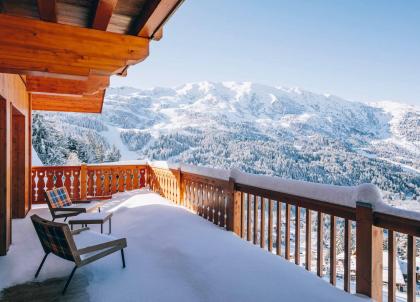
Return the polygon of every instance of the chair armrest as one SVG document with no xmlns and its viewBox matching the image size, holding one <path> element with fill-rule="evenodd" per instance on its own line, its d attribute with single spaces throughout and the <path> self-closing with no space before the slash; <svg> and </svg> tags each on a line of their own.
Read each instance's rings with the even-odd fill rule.
<svg viewBox="0 0 420 302">
<path fill-rule="evenodd" d="M 63 207 L 65 208 L 53 208 L 51 209 L 54 213 L 59 212 L 86 212 L 86 209 L 84 208 L 67 208 Z"/>
<path fill-rule="evenodd" d="M 120 238 L 122 239 L 118 239 L 103 243 L 91 246 L 86 247 L 78 250 L 77 251 L 78 254 L 81 255 L 92 252 L 105 249 L 106 248 L 116 247 L 120 247 L 121 249 L 127 247 L 127 243 L 126 238 Z"/>
<path fill-rule="evenodd" d="M 75 235 L 80 234 L 82 232 L 90 229 L 89 227 L 85 227 L 83 228 L 71 231 L 72 234 Z"/>
<path fill-rule="evenodd" d="M 72 203 L 79 204 L 87 204 L 92 202 L 94 200 L 72 200 Z"/>
</svg>

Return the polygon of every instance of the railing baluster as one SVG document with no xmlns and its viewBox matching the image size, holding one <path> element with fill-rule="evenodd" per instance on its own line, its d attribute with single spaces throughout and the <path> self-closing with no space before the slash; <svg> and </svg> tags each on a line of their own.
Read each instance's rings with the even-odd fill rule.
<svg viewBox="0 0 420 302">
<path fill-rule="evenodd" d="M 281 213 L 282 203 L 279 201 L 277 201 L 277 213 L 276 230 L 276 254 L 281 256 L 281 242 L 282 244 L 281 230 L 282 222 L 281 217 Z"/>
<path fill-rule="evenodd" d="M 290 258 L 290 223 L 291 205 L 288 203 L 286 203 L 286 210 L 285 215 L 286 223 L 285 242 L 285 259 L 289 260 Z"/>
<path fill-rule="evenodd" d="M 273 244 L 273 222 L 273 203 L 271 199 L 268 199 L 268 249 L 271 253 L 272 252 Z"/>
<path fill-rule="evenodd" d="M 265 248 L 265 198 L 261 197 L 260 196 L 261 204 L 261 208 L 260 212 L 261 216 L 260 221 L 260 246 L 261 248 Z"/>
<path fill-rule="evenodd" d="M 245 193 L 241 192 L 241 238 L 245 238 Z"/>
<path fill-rule="evenodd" d="M 395 234 L 393 230 L 388 230 L 388 301 L 391 302 L 395 302 L 396 294 L 396 242 L 396 238 Z"/>
<path fill-rule="evenodd" d="M 346 292 L 350 292 L 350 281 L 351 259 L 351 223 L 352 222 L 347 219 L 345 219 L 344 238 L 344 289 Z"/>
<path fill-rule="evenodd" d="M 321 277 L 322 277 L 323 273 L 323 246 L 324 226 L 324 221 L 323 214 L 322 212 L 318 212 L 317 223 L 318 221 L 317 240 L 317 275 Z"/>
<path fill-rule="evenodd" d="M 257 196 L 253 195 L 252 194 L 253 198 L 254 211 L 253 214 L 253 228 L 254 226 L 253 233 L 253 243 L 256 244 L 257 244 L 258 240 L 258 201 Z"/>
<path fill-rule="evenodd" d="M 307 209 L 306 210 L 305 214 L 306 218 L 306 231 L 305 235 L 306 239 L 306 243 L 305 248 L 306 248 L 305 257 L 305 268 L 309 271 L 311 271 L 312 253 L 312 246 L 311 248 L 312 242 L 312 214 L 311 210 Z"/>
<path fill-rule="evenodd" d="M 410 302 L 414 302 L 416 299 L 416 240 L 414 236 L 408 235 L 407 250 L 407 301 Z"/>
<path fill-rule="evenodd" d="M 336 217 L 332 215 L 331 214 L 330 221 L 330 282 L 332 285 L 336 285 Z"/>
<path fill-rule="evenodd" d="M 301 208 L 297 206 L 295 208 L 295 264 L 300 265 L 300 216 Z"/>
<path fill-rule="evenodd" d="M 251 225 L 251 205 L 250 194 L 248 193 L 246 193 L 247 199 L 247 240 L 250 241 L 251 241 L 252 236 Z"/>
</svg>

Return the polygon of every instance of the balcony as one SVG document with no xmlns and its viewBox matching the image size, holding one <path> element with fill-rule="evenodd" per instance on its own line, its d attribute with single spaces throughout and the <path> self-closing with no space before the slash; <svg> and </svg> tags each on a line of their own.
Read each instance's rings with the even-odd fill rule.
<svg viewBox="0 0 420 302">
<path fill-rule="evenodd" d="M 120 259 L 118 255 L 113 255 L 97 263 L 91 264 L 78 273 L 66 296 L 70 301 L 115 301 L 119 300 L 164 301 L 277 301 L 279 297 L 284 297 L 288 301 L 325 301 L 334 296 L 341 301 L 364 301 L 330 286 L 315 276 L 307 274 L 303 269 L 297 269 L 291 264 L 246 242 L 229 232 L 224 231 L 188 210 L 173 203 L 155 193 L 144 190 L 136 190 L 118 194 L 105 206 L 107 211 L 113 211 L 113 231 L 115 235 L 127 237 L 128 245 L 126 251 L 127 269 L 120 269 Z M 16 245 L 10 252 L 8 256 L 0 259 L 2 269 L 0 273 L 1 287 L 17 282 L 31 281 L 41 258 L 43 253 L 29 219 L 14 223 Z M 63 277 L 63 283 L 72 265 L 56 258 L 51 258 L 46 262 L 45 271 L 39 276 L 43 279 L 40 286 L 25 286 L 25 294 L 35 300 L 52 299 L 60 295 L 61 283 L 51 282 L 50 278 Z M 31 211 L 48 219 L 49 213 L 46 207 L 37 207 Z M 5 273 L 11 270 L 21 273 L 11 277 Z M 10 297 L 18 296 L 15 291 Z M 295 286 L 298 281 L 300 286 Z"/>
<path fill-rule="evenodd" d="M 113 225 L 114 233 L 128 238 L 127 258 L 128 270 L 118 270 L 119 257 L 115 256 L 84 268 L 67 294 L 77 300 L 88 298 L 92 301 L 115 300 L 124 292 L 127 299 L 138 297 L 142 300 L 164 301 L 173 299 L 187 301 L 269 301 L 284 297 L 289 301 L 325 301 L 334 297 L 338 301 L 363 301 L 352 293 L 359 293 L 379 300 L 400 301 L 416 301 L 416 271 L 415 267 L 416 239 L 420 231 L 420 220 L 418 214 L 388 207 L 379 200 L 375 187 L 368 185 L 357 187 L 335 187 L 301 182 L 287 181 L 272 177 L 259 176 L 238 172 L 188 166 L 170 166 L 166 164 L 137 162 L 124 165 L 86 165 L 70 167 L 32 167 L 33 203 L 40 203 L 30 211 L 46 218 L 50 215 L 41 197 L 43 190 L 65 185 L 74 198 L 113 195 L 111 200 L 106 201 L 105 210 L 114 212 Z M 40 285 L 29 284 L 43 252 L 28 218 L 13 222 L 14 246 L 7 257 L 0 258 L 0 266 L 4 268 L 0 288 L 8 287 L 14 284 L 24 284 L 7 290 L 12 297 L 21 287 L 32 296 L 37 294 L 33 290 L 41 285 L 43 298 L 56 296 L 61 287 L 56 285 L 61 279 L 51 281 L 52 277 L 67 276 L 70 267 L 57 258 L 48 263 Z M 407 237 L 407 271 L 406 294 L 397 291 L 397 247 L 395 239 L 397 233 Z M 384 252 L 390 256 L 382 261 Z"/>
</svg>

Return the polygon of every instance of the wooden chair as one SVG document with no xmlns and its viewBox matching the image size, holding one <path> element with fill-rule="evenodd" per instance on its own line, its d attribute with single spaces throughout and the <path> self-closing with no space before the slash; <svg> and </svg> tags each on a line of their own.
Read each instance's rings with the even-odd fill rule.
<svg viewBox="0 0 420 302">
<path fill-rule="evenodd" d="M 51 214 L 53 219 L 51 220 L 53 221 L 57 218 L 65 218 L 65 222 L 68 217 L 75 216 L 81 213 L 92 212 L 98 209 L 100 213 L 100 209 L 101 203 L 93 200 L 71 200 L 67 190 L 65 187 L 61 187 L 49 191 L 45 191 L 46 199 Z"/>
<path fill-rule="evenodd" d="M 35 274 L 35 278 L 37 278 L 44 263 L 48 255 L 51 253 L 61 258 L 74 262 L 75 264 L 62 292 L 63 296 L 77 268 L 81 267 L 92 262 L 118 251 L 121 251 L 123 268 L 125 268 L 124 248 L 127 247 L 127 242 L 125 237 L 120 239 L 90 231 L 86 228 L 79 229 L 71 232 L 67 224 L 48 221 L 36 215 L 32 215 L 31 219 L 45 253 L 41 263 Z"/>
</svg>

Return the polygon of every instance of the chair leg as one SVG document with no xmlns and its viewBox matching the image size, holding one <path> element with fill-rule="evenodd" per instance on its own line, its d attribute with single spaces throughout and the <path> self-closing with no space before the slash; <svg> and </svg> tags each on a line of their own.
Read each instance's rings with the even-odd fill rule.
<svg viewBox="0 0 420 302">
<path fill-rule="evenodd" d="M 65 217 L 64 222 L 66 222 L 67 218 L 68 217 Z"/>
<path fill-rule="evenodd" d="M 41 263 L 36 272 L 35 277 L 36 278 L 37 278 L 44 263 L 46 259 L 49 254 L 50 253 L 46 253 L 43 258 Z"/>
<path fill-rule="evenodd" d="M 52 222 L 54 222 L 55 218 L 54 219 L 53 217 Z"/>
<path fill-rule="evenodd" d="M 127 267 L 126 266 L 125 262 L 124 249 L 121 249 L 121 254 L 122 258 L 123 268 Z"/>
<path fill-rule="evenodd" d="M 72 271 L 68 279 L 62 292 L 62 295 L 64 295 L 71 280 L 77 268 L 77 266 L 75 266 Z"/>
</svg>

